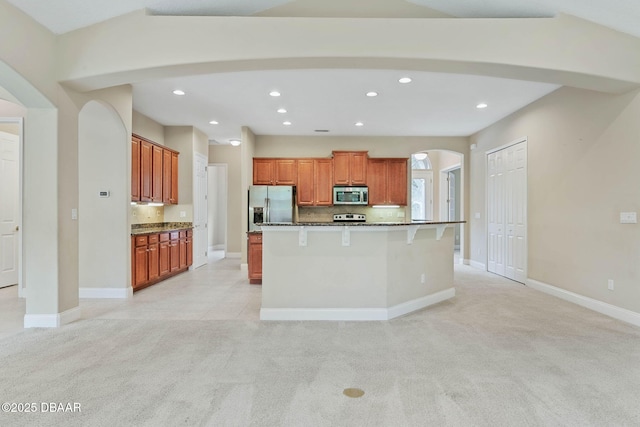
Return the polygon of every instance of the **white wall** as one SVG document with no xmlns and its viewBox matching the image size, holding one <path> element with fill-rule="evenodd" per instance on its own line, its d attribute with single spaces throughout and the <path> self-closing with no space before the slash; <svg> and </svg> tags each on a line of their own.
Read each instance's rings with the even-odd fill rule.
<svg viewBox="0 0 640 427">
<path fill-rule="evenodd" d="M 472 219 L 472 260 L 486 264 L 486 177 L 486 150 L 528 137 L 528 274 L 529 278 L 572 292 L 640 313 L 640 265 L 637 261 L 640 254 L 640 226 L 636 224 L 619 224 L 619 212 L 640 210 L 640 169 L 637 164 L 640 157 L 640 93 L 636 91 L 620 95 L 611 95 L 585 90 L 562 88 L 474 135 L 470 141 L 478 145 L 471 155 L 472 185 L 471 212 L 482 213 L 482 219 Z M 615 291 L 607 290 L 607 279 L 614 279 Z"/>
<path fill-rule="evenodd" d="M 216 248 L 224 248 L 226 244 L 227 205 L 227 165 L 215 164 L 209 164 L 208 169 L 208 246 Z"/>
<path fill-rule="evenodd" d="M 129 288 L 129 267 L 130 240 L 127 233 L 128 223 L 128 206 L 130 198 L 130 182 L 126 159 L 130 150 L 128 134 L 119 117 L 113 109 L 96 101 L 91 101 L 80 111 L 79 124 L 79 206 L 78 212 L 79 234 L 79 288 Z M 100 198 L 98 192 L 103 190 L 110 191 L 110 198 Z"/>
</svg>

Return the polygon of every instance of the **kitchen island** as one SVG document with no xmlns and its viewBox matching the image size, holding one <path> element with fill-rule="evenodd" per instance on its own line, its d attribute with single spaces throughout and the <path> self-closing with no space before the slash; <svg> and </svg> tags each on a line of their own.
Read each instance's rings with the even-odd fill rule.
<svg viewBox="0 0 640 427">
<path fill-rule="evenodd" d="M 263 251 L 262 304 L 260 315 L 261 320 L 384 320 L 391 319 L 454 297 L 453 276 L 454 226 L 461 221 L 451 222 L 374 223 L 316 223 L 262 224 Z"/>
</svg>

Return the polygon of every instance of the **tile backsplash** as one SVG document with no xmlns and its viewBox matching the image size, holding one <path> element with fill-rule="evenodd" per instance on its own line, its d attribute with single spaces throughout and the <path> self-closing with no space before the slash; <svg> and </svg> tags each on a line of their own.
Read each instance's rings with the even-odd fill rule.
<svg viewBox="0 0 640 427">
<path fill-rule="evenodd" d="M 410 215 L 407 215 L 407 210 L 405 207 L 395 208 L 374 208 L 366 206 L 333 206 L 331 207 L 298 207 L 298 221 L 303 222 L 332 222 L 334 214 L 350 213 L 365 214 L 367 218 L 367 222 L 399 222 L 410 221 Z"/>
<path fill-rule="evenodd" d="M 131 224 L 145 224 L 164 223 L 164 206 L 133 205 L 131 205 Z"/>
</svg>

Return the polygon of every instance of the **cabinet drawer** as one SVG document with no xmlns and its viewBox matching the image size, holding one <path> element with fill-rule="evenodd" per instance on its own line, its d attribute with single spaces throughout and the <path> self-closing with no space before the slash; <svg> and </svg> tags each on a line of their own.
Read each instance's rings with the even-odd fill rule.
<svg viewBox="0 0 640 427">
<path fill-rule="evenodd" d="M 187 232 L 187 237 L 192 237 L 193 235 L 193 231 L 192 229 L 188 229 Z"/>
<path fill-rule="evenodd" d="M 159 236 L 159 241 L 161 242 L 165 242 L 170 240 L 170 233 L 161 233 Z"/>
<path fill-rule="evenodd" d="M 187 235 L 186 230 L 184 230 L 179 232 L 179 237 L 182 239 L 186 238 Z"/>
<path fill-rule="evenodd" d="M 148 238 L 148 244 L 154 244 L 159 242 L 159 235 L 155 234 L 156 235 L 151 235 L 147 236 Z"/>
<path fill-rule="evenodd" d="M 175 231 L 170 233 L 170 240 L 178 240 L 179 238 L 179 232 L 177 231 Z"/>
<path fill-rule="evenodd" d="M 249 243 L 261 243 L 262 241 L 262 235 L 260 234 L 249 234 Z"/>
<path fill-rule="evenodd" d="M 148 244 L 148 240 L 147 236 L 137 236 L 135 239 L 135 246 L 137 247 L 141 246 L 145 246 Z"/>
</svg>

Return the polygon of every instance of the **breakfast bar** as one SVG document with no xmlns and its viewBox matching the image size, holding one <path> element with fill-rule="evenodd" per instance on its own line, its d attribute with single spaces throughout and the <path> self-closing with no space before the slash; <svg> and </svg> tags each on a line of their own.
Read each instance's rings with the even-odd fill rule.
<svg viewBox="0 0 640 427">
<path fill-rule="evenodd" d="M 262 303 L 260 314 L 261 320 L 388 320 L 454 297 L 453 277 L 454 227 L 457 222 L 350 223 L 343 225 L 332 223 L 296 223 L 262 224 L 263 252 Z"/>
</svg>

